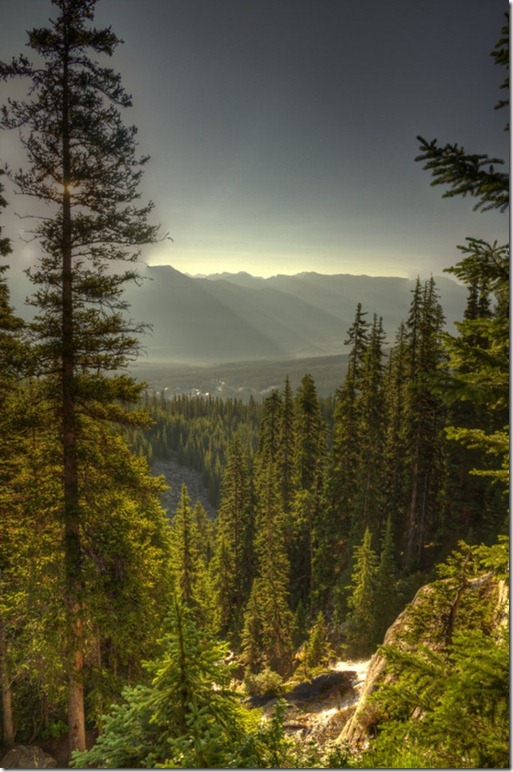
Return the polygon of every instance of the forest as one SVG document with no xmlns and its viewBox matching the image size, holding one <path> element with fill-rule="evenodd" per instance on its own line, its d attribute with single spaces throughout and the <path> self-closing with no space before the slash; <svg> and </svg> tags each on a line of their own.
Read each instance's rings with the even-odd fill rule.
<svg viewBox="0 0 513 772">
<path fill-rule="evenodd" d="M 53 750 L 63 742 L 65 766 L 111 768 L 402 768 L 509 768 L 509 639 L 507 623 L 508 549 L 509 246 L 470 237 L 459 247 L 461 259 L 446 270 L 467 288 L 467 307 L 454 333 L 448 333 L 435 279 L 418 279 L 398 330 L 384 330 L 378 311 L 355 302 L 353 321 L 340 343 L 348 348 L 347 367 L 334 394 L 321 397 L 308 371 L 294 390 L 288 377 L 263 400 L 180 395 L 168 399 L 127 374 L 139 350 L 144 324 L 132 321 L 122 289 L 137 280 L 140 248 L 163 237 L 151 220 L 152 204 L 139 201 L 139 184 L 147 158 L 137 156 L 136 128 L 122 123 L 122 110 L 131 104 L 118 73 L 99 62 L 121 43 L 112 30 L 93 27 L 96 0 L 52 0 L 55 22 L 28 33 L 33 62 L 24 55 L 0 66 L 1 80 L 24 80 L 28 96 L 7 100 L 0 117 L 1 129 L 17 131 L 27 167 L 1 171 L 0 212 L 7 209 L 7 187 L 42 204 L 32 225 L 41 257 L 31 270 L 33 319 L 27 323 L 10 303 L 8 264 L 0 267 L 0 599 L 1 755 L 21 745 Z M 382 656 L 387 674 L 367 700 L 361 724 L 364 743 L 341 737 L 305 743 L 287 729 L 285 693 L 327 672 L 336 659 L 359 660 Z M 478 212 L 508 210 L 509 177 L 497 159 L 419 137 L 417 158 L 446 197 L 471 197 Z M 150 471 L 154 459 L 169 459 L 200 473 L 216 515 L 212 519 L 184 486 L 174 512 L 162 508 L 165 480 Z M 499 67 L 509 67 L 508 23 L 491 54 Z M 0 230 L 0 255 L 7 260 L 17 258 L 6 230 Z M 273 697 L 271 708 L 256 707 L 259 697 Z"/>
</svg>

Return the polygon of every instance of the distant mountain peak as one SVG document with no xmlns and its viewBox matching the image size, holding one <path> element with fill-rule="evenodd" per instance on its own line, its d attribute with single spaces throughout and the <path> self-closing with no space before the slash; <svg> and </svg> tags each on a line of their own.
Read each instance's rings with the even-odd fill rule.
<svg viewBox="0 0 513 772">
<path fill-rule="evenodd" d="M 196 275 L 192 278 L 205 278 L 210 280 L 237 279 L 247 279 L 251 280 L 255 279 L 260 281 L 265 280 L 263 277 L 253 275 L 248 272 L 244 271 L 240 271 L 238 272 L 223 272 L 211 274 Z"/>
</svg>

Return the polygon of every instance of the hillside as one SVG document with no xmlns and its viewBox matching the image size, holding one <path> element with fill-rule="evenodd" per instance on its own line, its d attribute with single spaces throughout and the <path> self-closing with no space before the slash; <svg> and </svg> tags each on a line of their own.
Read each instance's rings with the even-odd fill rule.
<svg viewBox="0 0 513 772">
<path fill-rule="evenodd" d="M 381 315 L 391 344 L 399 323 L 406 317 L 415 281 L 402 278 L 358 276 L 342 274 L 328 276 L 312 272 L 291 276 L 279 275 L 264 279 L 244 273 L 194 277 L 188 276 L 169 266 L 157 266 L 144 269 L 146 279 L 140 287 L 131 287 L 127 292 L 132 318 L 152 324 L 153 331 L 144 338 L 147 360 L 153 362 L 177 362 L 189 364 L 207 364 L 256 360 L 283 360 L 325 356 L 345 353 L 344 338 L 353 319 L 356 305 L 360 301 L 364 310 Z M 462 318 L 466 292 L 462 286 L 444 276 L 436 278 L 448 324 Z"/>
</svg>

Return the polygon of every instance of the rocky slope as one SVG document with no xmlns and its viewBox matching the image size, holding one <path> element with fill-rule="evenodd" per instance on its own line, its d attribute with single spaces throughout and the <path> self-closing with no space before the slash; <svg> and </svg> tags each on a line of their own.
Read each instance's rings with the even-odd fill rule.
<svg viewBox="0 0 513 772">
<path fill-rule="evenodd" d="M 162 503 L 169 515 L 173 515 L 176 510 L 180 499 L 182 487 L 185 484 L 187 488 L 192 507 L 199 501 L 203 506 L 211 519 L 215 518 L 215 510 L 208 498 L 208 492 L 202 481 L 200 473 L 194 470 L 170 460 L 155 459 L 150 466 L 154 475 L 163 475 L 170 488 L 162 495 Z"/>
<path fill-rule="evenodd" d="M 365 748 L 375 725 L 375 715 L 369 699 L 381 684 L 392 683 L 393 677 L 387 670 L 387 662 L 385 657 L 379 650 L 370 660 L 365 680 L 363 684 L 353 713 L 343 727 L 337 738 L 337 742 L 346 743 L 354 750 Z M 468 580 L 463 591 L 490 599 L 495 609 L 494 618 L 494 625 L 498 627 L 506 623 L 508 616 L 508 608 L 509 592 L 507 583 L 503 580 L 499 580 L 490 573 Z M 412 601 L 396 619 L 386 632 L 383 644 L 407 649 L 411 648 L 404 638 L 412 619 L 412 610 L 422 604 L 429 603 L 434 593 L 433 583 L 420 588 Z M 424 639 L 423 644 L 436 648 L 440 645 L 436 642 L 440 627 L 435 620 L 432 627 L 433 637 Z M 446 619 L 450 619 L 451 609 L 448 606 Z"/>
</svg>

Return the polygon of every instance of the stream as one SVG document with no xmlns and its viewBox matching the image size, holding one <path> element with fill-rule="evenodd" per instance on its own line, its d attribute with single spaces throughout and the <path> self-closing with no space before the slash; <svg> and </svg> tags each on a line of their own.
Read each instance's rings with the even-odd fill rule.
<svg viewBox="0 0 513 772">
<path fill-rule="evenodd" d="M 349 717 L 348 713 L 354 709 L 360 699 L 362 688 L 365 682 L 371 659 L 363 660 L 338 660 L 331 669 L 336 672 L 356 673 L 356 677 L 352 682 L 351 687 L 342 693 L 331 695 L 320 704 L 313 704 L 308 708 L 307 733 L 309 738 L 319 740 L 334 739 L 339 733 Z M 303 720 L 307 716 L 303 714 Z"/>
</svg>

